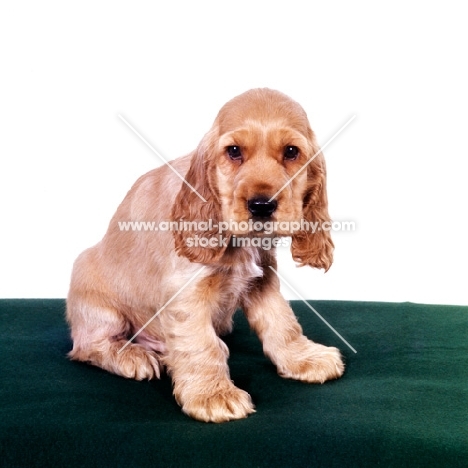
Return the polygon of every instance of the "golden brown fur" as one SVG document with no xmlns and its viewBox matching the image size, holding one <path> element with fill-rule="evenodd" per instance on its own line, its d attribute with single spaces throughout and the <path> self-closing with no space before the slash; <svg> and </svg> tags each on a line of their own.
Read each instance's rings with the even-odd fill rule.
<svg viewBox="0 0 468 468">
<path fill-rule="evenodd" d="M 251 326 L 262 341 L 265 352 L 283 377 L 319 383 L 342 376 L 344 368 L 338 350 L 313 343 L 305 337 L 291 309 L 279 292 L 279 280 L 269 266 L 276 268 L 275 252 L 257 247 L 235 247 L 231 244 L 203 248 L 188 244 L 188 238 L 197 236 L 216 240 L 219 235 L 216 229 L 195 231 L 122 231 L 118 222 L 183 220 L 188 221 L 247 221 L 254 217 L 250 202 L 263 196 L 261 203 L 270 198 L 308 162 L 319 150 L 305 113 L 297 103 L 279 92 L 266 89 L 255 89 L 234 98 L 221 109 L 212 127 L 194 152 L 170 163 L 205 200 L 205 202 L 167 166 L 151 171 L 136 182 L 117 210 L 102 241 L 81 254 L 75 263 L 67 303 L 67 316 L 73 339 L 72 359 L 88 362 L 127 378 L 148 379 L 159 377 L 162 369 L 166 368 L 173 380 L 175 398 L 187 414 L 199 420 L 218 422 L 245 417 L 255 411 L 250 396 L 231 382 L 227 365 L 228 349 L 219 336 L 231 331 L 233 314 L 238 307 L 242 308 Z M 263 220 L 286 221 L 328 221 L 324 156 L 320 154 L 276 196 L 276 207 L 271 215 L 262 215 Z M 283 230 L 276 231 L 275 236 L 292 236 L 292 256 L 299 264 L 328 269 L 332 262 L 333 243 L 327 231 L 310 232 Z M 248 232 L 231 229 L 223 234 L 228 241 L 232 236 L 265 237 L 265 232 Z M 164 307 L 163 311 L 155 317 L 130 345 L 127 340 Z M 285 148 L 293 146 L 298 150 L 297 158 L 285 159 Z M 241 148 L 241 160 L 231 158 L 228 148 Z M 187 286 L 187 282 L 199 271 L 203 264 L 205 269 Z"/>
</svg>

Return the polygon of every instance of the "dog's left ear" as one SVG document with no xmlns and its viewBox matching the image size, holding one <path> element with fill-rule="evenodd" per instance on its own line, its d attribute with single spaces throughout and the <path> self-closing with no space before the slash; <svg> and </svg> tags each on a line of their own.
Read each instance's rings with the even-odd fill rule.
<svg viewBox="0 0 468 468">
<path fill-rule="evenodd" d="M 310 131 L 311 155 L 314 159 L 307 167 L 307 189 L 303 201 L 303 219 L 309 223 L 310 227 L 308 230 L 302 230 L 295 233 L 292 237 L 292 241 L 291 250 L 294 261 L 298 262 L 300 266 L 308 265 L 317 268 L 322 268 L 326 271 L 330 268 L 333 261 L 333 255 L 334 245 L 330 233 L 331 222 L 328 210 L 328 202 L 326 188 L 326 172 L 325 161 L 319 147 L 316 143 L 312 131 Z"/>
<path fill-rule="evenodd" d="M 214 131 L 212 131 L 206 135 L 193 154 L 190 167 L 185 177 L 185 181 L 182 185 L 176 197 L 172 210 L 171 219 L 187 229 L 174 230 L 175 251 L 180 255 L 184 256 L 193 262 L 205 264 L 217 262 L 223 254 L 230 239 L 225 237 L 221 238 L 217 227 L 221 218 L 221 209 L 215 177 L 215 165 L 212 140 Z"/>
</svg>

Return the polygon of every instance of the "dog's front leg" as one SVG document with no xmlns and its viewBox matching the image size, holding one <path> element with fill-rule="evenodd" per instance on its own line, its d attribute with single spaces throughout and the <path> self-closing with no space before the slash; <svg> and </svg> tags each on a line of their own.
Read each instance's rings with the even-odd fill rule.
<svg viewBox="0 0 468 468">
<path fill-rule="evenodd" d="M 292 310 L 280 293 L 278 276 L 270 269 L 264 267 L 264 277 L 258 280 L 258 283 L 244 303 L 243 308 L 250 325 L 256 332 L 263 344 L 263 348 L 265 353 L 277 367 L 278 373 L 283 377 L 314 383 L 322 383 L 327 380 L 339 378 L 344 373 L 344 367 L 339 350 L 333 347 L 328 347 L 315 343 L 304 336 L 302 330 Z"/>
<path fill-rule="evenodd" d="M 227 346 L 216 334 L 211 319 L 210 305 L 200 297 L 190 305 L 186 300 L 182 311 L 180 306 L 176 309 L 169 310 L 161 317 L 164 328 L 168 331 L 166 340 L 167 352 L 165 363 L 172 378 L 175 398 L 186 414 L 198 420 L 209 422 L 222 422 L 230 420 L 244 418 L 254 411 L 254 406 L 248 393 L 236 387 L 230 379 L 227 361 L 229 353 Z"/>
</svg>

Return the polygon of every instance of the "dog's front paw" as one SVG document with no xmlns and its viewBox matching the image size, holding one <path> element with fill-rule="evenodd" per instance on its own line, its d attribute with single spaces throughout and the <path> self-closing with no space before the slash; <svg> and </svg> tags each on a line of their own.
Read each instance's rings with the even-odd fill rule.
<svg viewBox="0 0 468 468">
<path fill-rule="evenodd" d="M 290 349 L 286 359 L 282 360 L 282 364 L 278 364 L 278 373 L 283 377 L 313 383 L 323 383 L 328 380 L 336 379 L 342 376 L 344 369 L 344 364 L 340 353 L 338 349 L 333 347 L 327 347 L 308 340 L 297 344 Z"/>
<path fill-rule="evenodd" d="M 250 414 L 255 412 L 254 406 L 248 393 L 236 387 L 230 383 L 223 385 L 215 385 L 217 391 L 209 390 L 205 393 L 201 393 L 192 395 L 187 395 L 179 401 L 184 412 L 191 417 L 200 421 L 220 423 L 232 420 L 245 418 Z"/>
</svg>

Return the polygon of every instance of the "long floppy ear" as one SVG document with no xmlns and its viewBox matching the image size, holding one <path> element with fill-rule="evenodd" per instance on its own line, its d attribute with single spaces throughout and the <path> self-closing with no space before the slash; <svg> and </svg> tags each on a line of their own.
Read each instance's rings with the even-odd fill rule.
<svg viewBox="0 0 468 468">
<path fill-rule="evenodd" d="M 172 221 L 176 221 L 181 229 L 173 231 L 175 243 L 175 249 L 178 254 L 187 257 L 190 261 L 204 264 L 217 262 L 224 252 L 230 239 L 228 236 L 221 237 L 217 227 L 221 218 L 221 209 L 215 177 L 214 145 L 212 141 L 214 132 L 210 131 L 204 138 L 193 154 L 190 167 L 185 177 L 187 183 L 183 183 L 176 197 L 171 214 Z"/>
<path fill-rule="evenodd" d="M 328 202 L 326 188 L 326 172 L 325 161 L 319 147 L 316 142 L 311 131 L 311 139 L 313 152 L 312 156 L 316 155 L 314 159 L 307 167 L 307 188 L 303 203 L 303 219 L 309 223 L 309 229 L 296 232 L 292 237 L 292 241 L 291 250 L 293 259 L 301 266 L 307 265 L 317 268 L 322 268 L 326 271 L 330 268 L 333 261 L 333 255 L 334 245 L 330 233 L 330 229 L 331 225 L 328 210 Z"/>
</svg>

